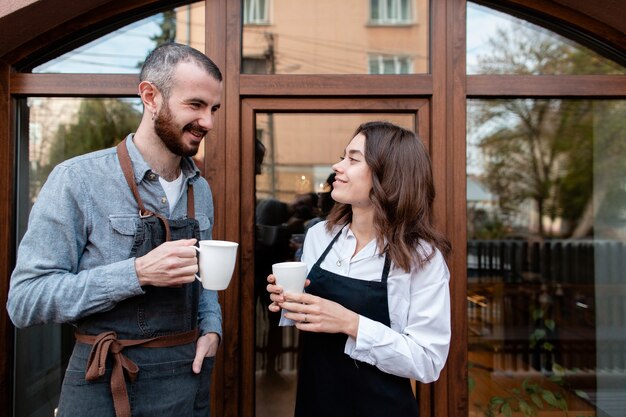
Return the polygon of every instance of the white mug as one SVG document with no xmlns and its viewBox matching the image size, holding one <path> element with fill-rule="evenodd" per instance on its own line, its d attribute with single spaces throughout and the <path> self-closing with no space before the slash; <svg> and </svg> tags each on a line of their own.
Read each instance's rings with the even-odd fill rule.
<svg viewBox="0 0 626 417">
<path fill-rule="evenodd" d="M 198 252 L 199 262 L 199 274 L 195 275 L 197 279 L 201 281 L 203 288 L 210 290 L 225 290 L 228 286 L 232 277 L 236 262 L 236 258 L 238 243 L 234 242 L 217 240 L 202 240 L 198 242 L 199 247 L 193 246 Z"/>
<path fill-rule="evenodd" d="M 276 284 L 283 288 L 283 292 L 299 293 L 303 292 L 307 275 L 307 265 L 303 262 L 280 262 L 272 265 L 272 271 L 276 280 Z"/>
</svg>

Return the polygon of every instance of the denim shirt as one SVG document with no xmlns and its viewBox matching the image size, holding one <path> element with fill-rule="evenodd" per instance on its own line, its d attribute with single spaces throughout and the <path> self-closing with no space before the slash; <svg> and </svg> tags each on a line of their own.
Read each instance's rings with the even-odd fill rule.
<svg viewBox="0 0 626 417">
<path fill-rule="evenodd" d="M 72 323 L 85 316 L 111 309 L 120 301 L 143 293 L 135 269 L 135 258 L 129 258 L 134 236 L 139 220 L 138 206 L 123 175 L 115 147 L 73 158 L 60 164 L 52 171 L 32 208 L 27 231 L 20 244 L 15 268 L 12 274 L 7 305 L 7 309 L 14 324 L 19 328 L 44 323 Z M 183 158 L 181 164 L 185 185 L 172 213 L 157 174 L 152 171 L 128 135 L 127 145 L 140 195 L 147 209 L 171 219 L 185 218 L 187 213 L 187 183 L 193 183 L 196 219 L 199 223 L 201 239 L 211 239 L 214 211 L 210 187 L 190 158 Z M 201 334 L 213 332 L 221 336 L 222 328 L 221 312 L 216 291 L 201 290 L 198 319 Z"/>
</svg>

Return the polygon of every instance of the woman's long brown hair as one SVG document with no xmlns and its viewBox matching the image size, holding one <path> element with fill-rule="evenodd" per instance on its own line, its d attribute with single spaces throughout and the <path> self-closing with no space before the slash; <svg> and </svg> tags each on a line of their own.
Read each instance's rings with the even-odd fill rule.
<svg viewBox="0 0 626 417">
<path fill-rule="evenodd" d="M 360 134 L 365 135 L 365 160 L 372 173 L 372 188 L 370 192 L 370 199 L 374 206 L 374 224 L 377 242 L 382 253 L 387 253 L 395 265 L 408 272 L 412 267 L 416 267 L 430 260 L 435 255 L 434 246 L 446 256 L 451 250 L 449 241 L 434 227 L 432 209 L 435 194 L 430 157 L 421 141 L 414 132 L 387 122 L 376 121 L 363 124 L 357 128 L 353 136 Z M 331 231 L 334 227 L 352 222 L 352 205 L 336 203 L 328 217 L 327 230 Z M 422 250 L 416 251 L 417 246 L 422 246 Z"/>
</svg>

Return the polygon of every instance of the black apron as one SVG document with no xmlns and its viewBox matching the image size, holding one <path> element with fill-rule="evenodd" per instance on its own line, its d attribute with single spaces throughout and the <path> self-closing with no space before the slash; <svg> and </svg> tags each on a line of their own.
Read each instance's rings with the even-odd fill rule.
<svg viewBox="0 0 626 417">
<path fill-rule="evenodd" d="M 198 307 L 201 285 L 196 281 L 177 287 L 143 287 L 144 294 L 121 301 L 111 310 L 91 315 L 80 320 L 77 324 L 77 341 L 64 378 L 59 405 L 59 416 L 113 417 L 128 414 L 128 405 L 132 416 L 186 416 L 193 417 L 210 415 L 209 385 L 214 358 L 205 358 L 200 376 L 192 372 L 197 334 Z M 200 239 L 199 224 L 194 218 L 193 189 L 190 184 L 187 192 L 188 208 L 187 219 L 169 220 L 146 209 L 141 201 L 132 174 L 132 168 L 124 140 L 118 147 L 118 156 L 126 178 L 139 206 L 140 220 L 129 257 L 143 256 L 166 241 L 193 238 Z M 95 380 L 86 381 L 86 371 L 90 353 L 95 352 L 97 343 L 107 344 L 106 339 L 113 340 L 125 357 L 119 359 L 116 347 L 104 346 L 102 375 Z M 123 367 L 125 376 L 119 388 L 126 391 L 124 401 L 113 400 L 111 376 L 118 360 Z M 94 339 L 94 334 L 106 341 L 98 339 L 98 343 L 81 341 L 89 338 Z M 132 346 L 138 341 L 148 341 L 142 345 Z M 182 344 L 176 337 L 185 334 Z M 132 361 L 130 366 L 125 359 Z"/>
<path fill-rule="evenodd" d="M 388 374 L 371 365 L 353 359 L 343 352 L 348 336 L 341 333 L 335 334 L 306 332 L 301 333 L 301 349 L 295 417 L 384 417 L 388 416 L 401 417 L 417 417 L 419 414 L 417 402 L 413 394 L 409 379 Z M 346 308 L 371 319 L 390 326 L 387 291 L 387 281 L 391 261 L 386 257 L 380 282 L 366 281 L 351 278 L 326 271 L 320 266 L 341 233 L 335 236 L 311 270 L 307 278 L 311 281 L 305 292 L 339 303 Z"/>
</svg>

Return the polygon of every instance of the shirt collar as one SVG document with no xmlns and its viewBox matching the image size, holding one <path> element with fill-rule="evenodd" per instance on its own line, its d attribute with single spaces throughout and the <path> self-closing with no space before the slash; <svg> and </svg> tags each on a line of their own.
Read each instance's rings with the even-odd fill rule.
<svg viewBox="0 0 626 417">
<path fill-rule="evenodd" d="M 379 249 L 376 243 L 376 240 L 372 240 L 352 259 L 353 261 L 369 257 L 372 257 L 376 255 L 381 256 Z M 356 238 L 350 227 L 350 223 L 341 229 L 341 235 L 339 239 L 342 243 L 342 245 L 345 245 L 345 241 L 354 239 L 356 242 Z M 354 250 L 354 245 L 351 249 Z M 353 244 L 356 245 L 356 243 Z"/>
<path fill-rule="evenodd" d="M 138 185 L 143 180 L 145 176 L 152 172 L 152 170 L 139 151 L 134 143 L 133 136 L 135 134 L 129 134 L 126 139 L 126 144 L 132 163 L 135 181 Z M 191 182 L 195 182 L 200 175 L 200 171 L 193 161 L 191 157 L 183 157 L 181 160 L 181 167 L 183 174 L 183 176 Z"/>
</svg>

